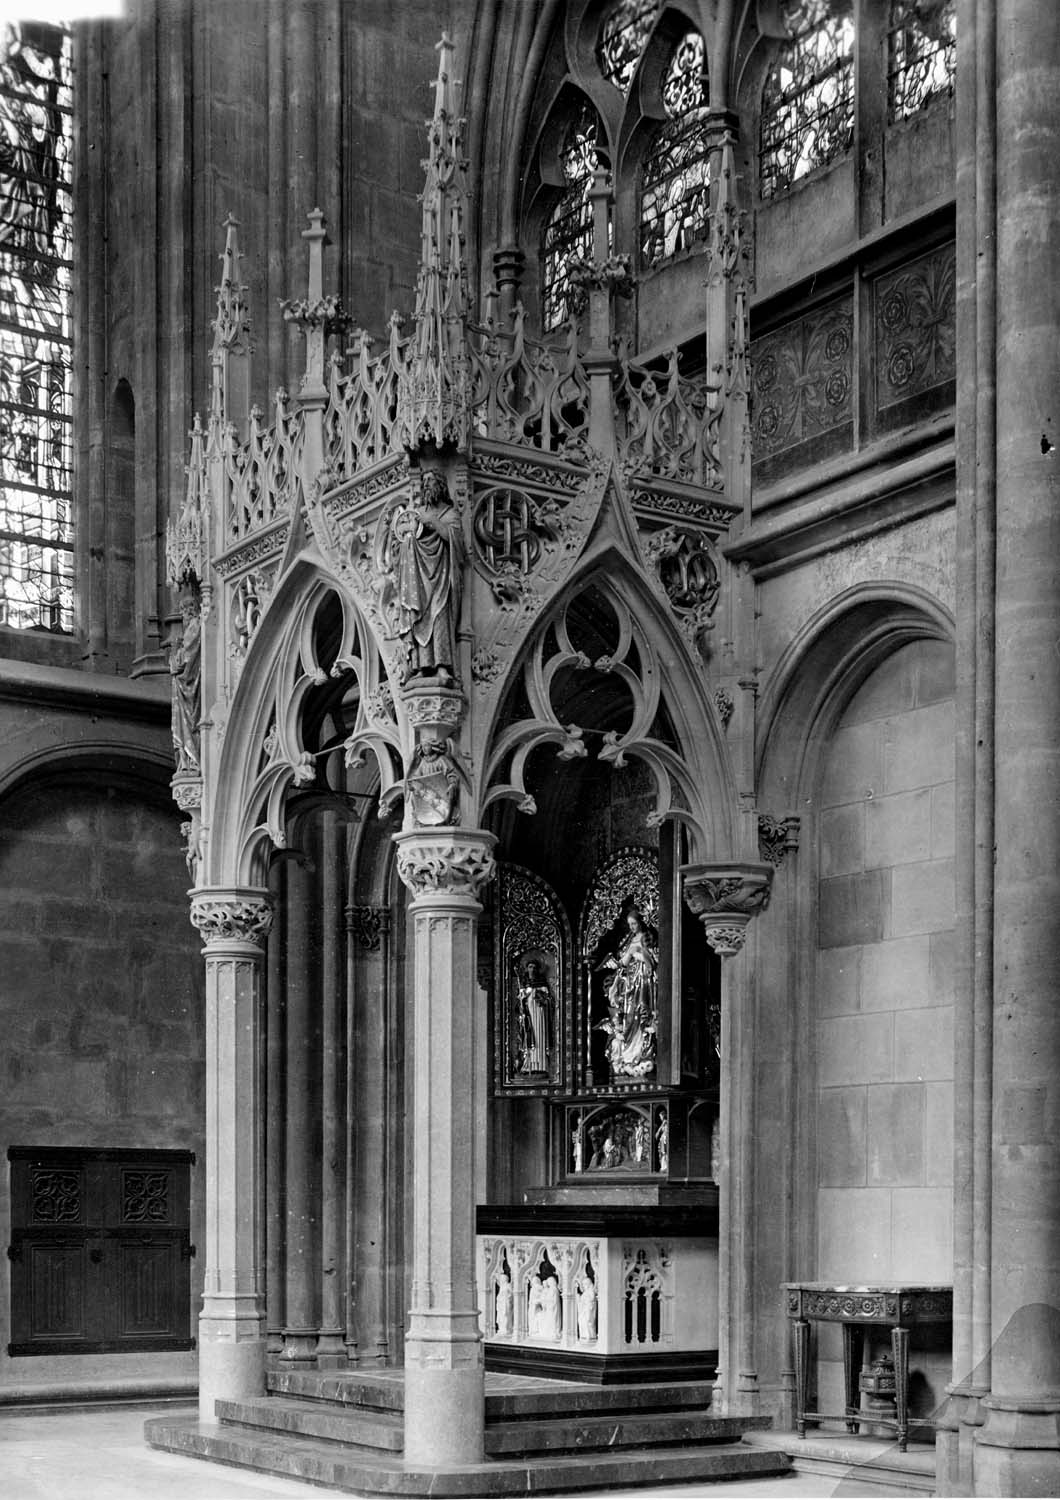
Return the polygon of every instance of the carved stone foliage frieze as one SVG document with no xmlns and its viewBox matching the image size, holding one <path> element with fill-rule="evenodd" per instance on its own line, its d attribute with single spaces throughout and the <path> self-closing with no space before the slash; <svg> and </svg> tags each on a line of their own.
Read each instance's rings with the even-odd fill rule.
<svg viewBox="0 0 1060 1500">
<path fill-rule="evenodd" d="M 956 371 L 955 307 L 956 289 L 955 245 L 951 242 L 875 279 L 873 294 L 875 329 L 874 361 L 877 411 L 882 414 L 908 401 L 952 385 Z"/>
<path fill-rule="evenodd" d="M 779 818 L 766 814 L 760 814 L 758 822 L 758 840 L 760 857 L 774 866 L 778 866 L 786 854 L 798 848 L 800 825 L 801 819 L 795 815 Z"/>
<path fill-rule="evenodd" d="M 234 891 L 197 892 L 192 896 L 191 923 L 201 932 L 205 943 L 237 941 L 260 945 L 269 933 L 273 918 L 273 903 L 267 891 Z"/>
<path fill-rule="evenodd" d="M 753 444 L 756 465 L 852 423 L 854 382 L 853 295 L 848 293 L 752 341 Z"/>
<path fill-rule="evenodd" d="M 569 1049 L 570 1007 L 572 986 L 571 935 L 566 915 L 556 893 L 539 877 L 517 865 L 502 862 L 498 869 L 493 918 L 494 950 L 493 993 L 496 1091 L 543 1094 L 564 1083 Z"/>
<path fill-rule="evenodd" d="M 394 836 L 398 851 L 398 874 L 415 898 L 442 894 L 461 897 L 477 898 L 479 891 L 495 875 L 496 863 L 493 853 L 494 836 L 478 830 L 441 829 L 436 832 L 415 830 Z"/>
</svg>

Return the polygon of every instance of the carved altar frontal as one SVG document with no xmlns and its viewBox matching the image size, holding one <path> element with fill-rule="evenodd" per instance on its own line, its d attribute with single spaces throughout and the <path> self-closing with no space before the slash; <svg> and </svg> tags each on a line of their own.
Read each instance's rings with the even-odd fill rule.
<svg viewBox="0 0 1060 1500">
<path fill-rule="evenodd" d="M 480 1315 L 488 1368 L 611 1383 L 643 1379 L 710 1378 L 716 1365 L 718 1337 L 717 1244 L 710 1221 L 683 1211 L 640 1213 L 624 1208 L 547 1208 L 526 1205 L 515 1208 L 480 1209 L 477 1260 Z"/>
</svg>

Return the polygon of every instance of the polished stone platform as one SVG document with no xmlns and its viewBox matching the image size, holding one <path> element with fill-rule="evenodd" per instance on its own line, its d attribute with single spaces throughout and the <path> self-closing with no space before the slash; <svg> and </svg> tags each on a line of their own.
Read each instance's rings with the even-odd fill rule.
<svg viewBox="0 0 1060 1500">
<path fill-rule="evenodd" d="M 692 1382 L 609 1387 L 488 1373 L 486 1397 L 486 1463 L 445 1469 L 406 1465 L 402 1459 L 403 1384 L 400 1371 L 381 1371 L 368 1375 L 273 1369 L 268 1376 L 269 1395 L 262 1399 L 218 1403 L 216 1424 L 156 1417 L 145 1425 L 145 1438 L 154 1447 L 362 1495 L 492 1496 L 745 1479 L 790 1472 L 790 1459 L 778 1448 L 742 1441 L 754 1429 L 765 1439 L 769 1419 L 710 1417 L 710 1387 Z"/>
</svg>

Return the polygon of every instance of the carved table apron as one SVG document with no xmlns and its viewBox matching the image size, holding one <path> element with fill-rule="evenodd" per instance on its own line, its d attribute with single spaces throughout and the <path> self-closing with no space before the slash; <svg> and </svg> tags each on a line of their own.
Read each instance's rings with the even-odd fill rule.
<svg viewBox="0 0 1060 1500">
<path fill-rule="evenodd" d="M 952 1288 L 948 1286 L 879 1285 L 837 1285 L 814 1282 L 785 1283 L 787 1315 L 793 1320 L 797 1431 L 805 1439 L 807 1419 L 827 1419 L 829 1414 L 807 1411 L 810 1321 L 839 1322 L 843 1329 L 843 1344 L 845 1419 L 849 1433 L 859 1432 L 861 1421 L 897 1428 L 900 1451 L 906 1452 L 908 1432 L 908 1351 L 911 1326 L 952 1324 Z M 865 1329 L 872 1326 L 890 1329 L 896 1386 L 896 1419 L 861 1413 L 858 1381 L 863 1355 Z"/>
</svg>

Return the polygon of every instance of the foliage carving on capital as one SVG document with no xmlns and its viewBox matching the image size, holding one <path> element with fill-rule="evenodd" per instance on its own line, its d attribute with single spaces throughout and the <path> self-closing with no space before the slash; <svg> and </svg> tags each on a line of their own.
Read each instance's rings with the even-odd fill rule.
<svg viewBox="0 0 1060 1500">
<path fill-rule="evenodd" d="M 190 918 L 193 926 L 202 934 L 204 942 L 231 941 L 243 941 L 260 945 L 267 936 L 273 920 L 273 904 L 267 892 L 237 891 L 197 892 L 193 894 Z"/>
<path fill-rule="evenodd" d="M 415 897 L 436 894 L 460 895 L 476 898 L 481 888 L 492 879 L 497 869 L 493 851 L 494 837 L 486 833 L 447 829 L 433 835 L 418 830 L 395 836 L 398 849 L 397 863 L 399 876 Z"/>
</svg>

